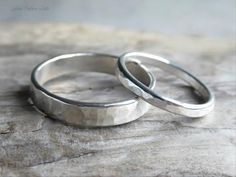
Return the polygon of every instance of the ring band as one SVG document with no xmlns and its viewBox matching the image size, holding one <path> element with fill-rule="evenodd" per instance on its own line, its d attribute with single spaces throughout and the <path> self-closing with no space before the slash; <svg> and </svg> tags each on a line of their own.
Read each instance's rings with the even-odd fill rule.
<svg viewBox="0 0 236 177">
<path fill-rule="evenodd" d="M 102 103 L 83 102 L 72 100 L 59 96 L 47 90 L 43 85 L 46 82 L 64 74 L 87 71 L 107 73 L 115 75 L 116 64 L 119 57 L 105 54 L 87 53 L 78 53 L 76 54 L 71 54 L 63 55 L 47 60 L 35 67 L 31 75 L 31 99 L 34 104 L 39 110 L 53 118 L 58 119 L 69 124 L 88 127 L 111 126 L 127 123 L 138 118 L 148 111 L 149 104 L 135 95 L 131 98 L 122 101 Z M 129 67 L 133 72 L 133 74 L 147 84 L 146 86 L 152 90 L 155 86 L 155 77 L 142 66 L 133 65 Z"/>
<path fill-rule="evenodd" d="M 155 106 L 173 113 L 190 117 L 201 117 L 206 115 L 213 110 L 214 106 L 214 97 L 209 88 L 198 79 L 194 76 L 180 67 L 173 64 L 168 60 L 161 57 L 149 54 L 137 52 L 128 53 L 121 55 L 118 61 L 117 74 L 119 79 L 123 85 L 134 93 L 142 98 L 151 104 Z M 179 101 L 159 95 L 159 94 L 154 92 L 154 91 L 143 84 L 143 82 L 138 79 L 129 71 L 126 64 L 131 62 L 134 62 L 139 64 L 143 64 L 143 63 L 152 65 L 164 70 L 174 75 L 183 80 L 189 84 L 203 97 L 204 103 L 200 104 L 195 104 L 183 103 Z"/>
</svg>

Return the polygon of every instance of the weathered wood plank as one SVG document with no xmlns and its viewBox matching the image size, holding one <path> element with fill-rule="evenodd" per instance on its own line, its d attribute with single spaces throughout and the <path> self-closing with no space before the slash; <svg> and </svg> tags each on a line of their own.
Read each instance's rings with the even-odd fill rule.
<svg viewBox="0 0 236 177">
<path fill-rule="evenodd" d="M 236 77 L 235 42 L 228 39 L 214 39 L 192 36 L 181 37 L 110 29 L 105 29 L 100 27 L 63 24 L 1 24 L 0 29 L 0 158 L 0 176 L 236 176 L 236 154 L 235 150 L 236 122 Z M 62 123 L 45 117 L 36 112 L 28 100 L 28 89 L 30 73 L 33 67 L 40 62 L 53 56 L 66 53 L 72 53 L 82 51 L 106 52 L 117 55 L 130 50 L 145 51 L 166 56 L 190 70 L 210 86 L 216 97 L 216 106 L 214 112 L 202 119 L 189 119 L 185 117 L 174 115 L 153 107 L 141 119 L 125 125 L 107 128 L 93 129 L 83 129 L 66 125 Z M 76 85 L 76 89 L 81 88 L 75 94 L 80 94 L 79 98 L 90 99 L 89 95 L 101 94 L 96 99 L 113 99 L 112 93 L 118 93 L 114 96 L 118 99 L 129 94 L 121 86 L 115 77 L 104 77 L 94 76 L 89 78 L 82 75 L 77 79 L 81 81 L 86 80 L 94 86 L 89 91 L 85 91 L 91 84 Z M 175 95 L 175 98 L 187 101 L 193 101 L 191 91 L 173 77 L 152 68 L 158 77 L 157 90 L 168 95 Z M 171 87 L 164 82 L 173 83 Z M 103 88 L 99 81 L 103 81 Z"/>
</svg>

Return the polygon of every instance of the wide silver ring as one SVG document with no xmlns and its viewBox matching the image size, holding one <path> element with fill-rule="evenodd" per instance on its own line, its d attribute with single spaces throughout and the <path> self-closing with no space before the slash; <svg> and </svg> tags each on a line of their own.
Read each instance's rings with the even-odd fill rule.
<svg viewBox="0 0 236 177">
<path fill-rule="evenodd" d="M 173 113 L 190 117 L 201 117 L 206 115 L 213 110 L 214 106 L 214 97 L 212 93 L 207 86 L 194 76 L 185 70 L 174 64 L 173 64 L 168 60 L 161 57 L 150 54 L 143 53 L 137 52 L 132 52 L 130 53 L 126 53 L 119 57 L 117 69 L 117 75 L 119 79 L 123 85 L 134 93 L 139 96 L 146 101 L 155 106 Z M 139 79 L 132 75 L 132 74 L 127 67 L 127 63 L 131 63 L 129 62 L 134 62 L 140 64 L 149 64 L 153 66 L 157 67 L 170 73 L 185 81 L 186 82 L 195 89 L 196 92 L 202 97 L 204 102 L 200 104 L 195 104 L 183 103 L 179 101 L 159 95 L 145 85 Z"/>
<path fill-rule="evenodd" d="M 102 103 L 83 102 L 67 99 L 50 92 L 43 85 L 44 83 L 61 75 L 76 72 L 90 71 L 95 72 L 100 72 L 115 75 L 116 65 L 118 58 L 119 57 L 110 55 L 93 53 L 79 53 L 75 54 L 71 54 L 63 55 L 47 60 L 35 67 L 31 75 L 31 100 L 38 109 L 52 118 L 60 120 L 69 124 L 87 127 L 91 127 L 112 126 L 127 123 L 138 118 L 148 111 L 149 105 L 144 101 L 135 95 L 131 98 L 122 101 Z M 147 79 L 146 86 L 152 90 L 155 86 L 155 77 L 144 68 L 146 67 L 133 65 L 129 67 L 137 77 L 145 82 Z"/>
</svg>

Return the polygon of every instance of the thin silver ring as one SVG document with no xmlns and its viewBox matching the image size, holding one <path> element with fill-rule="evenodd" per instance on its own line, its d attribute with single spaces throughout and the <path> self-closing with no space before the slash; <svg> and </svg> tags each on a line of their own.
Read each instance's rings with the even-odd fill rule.
<svg viewBox="0 0 236 177">
<path fill-rule="evenodd" d="M 150 54 L 143 53 L 137 52 L 133 52 L 127 53 L 119 57 L 117 68 L 117 75 L 119 79 L 123 85 L 134 93 L 139 96 L 146 101 L 155 106 L 173 113 L 190 117 L 201 117 L 206 115 L 213 110 L 214 106 L 214 97 L 212 93 L 208 87 L 198 79 L 194 76 L 185 70 L 174 64 L 173 64 L 168 60 L 161 57 Z M 129 62 L 133 62 L 141 64 L 149 64 L 164 70 L 174 75 L 188 83 L 191 86 L 201 95 L 205 102 L 200 104 L 195 104 L 183 103 L 179 101 L 159 95 L 159 94 L 154 92 L 153 89 L 150 89 L 134 76 L 130 72 L 127 67 L 127 63 L 131 63 Z"/>
<path fill-rule="evenodd" d="M 89 53 L 78 53 L 76 54 L 69 54 L 56 57 L 43 62 L 34 68 L 31 75 L 31 100 L 38 109 L 52 118 L 57 119 L 72 125 L 76 125 L 84 127 L 97 127 L 118 125 L 130 122 L 138 118 L 148 111 L 149 105 L 144 101 L 135 95 L 131 98 L 120 101 L 103 103 L 84 102 L 67 99 L 51 92 L 44 87 L 43 84 L 48 81 L 61 75 L 73 72 L 80 72 L 87 71 L 107 73 L 115 75 L 116 64 L 119 57 L 105 54 Z M 131 67 L 142 80 L 148 80 L 147 86 L 152 90 L 155 86 L 155 77 L 145 69 L 142 65 L 140 70 L 136 65 Z"/>
</svg>

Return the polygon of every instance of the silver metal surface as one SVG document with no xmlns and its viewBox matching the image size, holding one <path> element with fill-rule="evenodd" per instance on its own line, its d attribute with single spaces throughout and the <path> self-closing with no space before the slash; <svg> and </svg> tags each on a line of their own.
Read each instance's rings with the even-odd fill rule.
<svg viewBox="0 0 236 177">
<path fill-rule="evenodd" d="M 115 75 L 116 64 L 119 57 L 104 54 L 88 53 L 78 53 L 76 54 L 72 54 L 62 55 L 48 60 L 40 64 L 32 71 L 31 80 L 31 98 L 35 106 L 41 111 L 54 119 L 58 119 L 69 124 L 87 127 L 112 126 L 126 123 L 134 120 L 138 118 L 148 111 L 149 104 L 135 95 L 130 99 L 114 102 L 97 103 L 89 102 L 82 102 L 68 99 L 55 94 L 47 90 L 43 85 L 46 82 L 57 77 L 70 73 L 77 72 L 100 72 Z M 145 82 L 148 88 L 153 89 L 155 85 L 155 77 L 147 71 L 143 66 L 130 65 L 130 70 L 132 70 L 134 75 L 144 82 Z"/>
<path fill-rule="evenodd" d="M 205 85 L 199 80 L 194 76 L 180 67 L 173 64 L 169 61 L 161 57 L 150 54 L 143 53 L 137 52 L 130 52 L 132 53 L 127 53 L 121 56 L 118 61 L 118 65 L 116 73 L 119 79 L 123 85 L 137 95 L 151 104 L 155 106 L 173 113 L 190 117 L 201 117 L 206 115 L 213 110 L 214 106 L 214 97 L 212 93 L 206 85 Z M 183 80 L 193 87 L 202 97 L 205 102 L 200 104 L 195 104 L 183 103 L 179 101 L 159 95 L 159 94 L 154 92 L 153 89 L 148 88 L 142 81 L 137 78 L 131 73 L 127 67 L 127 63 L 131 63 L 134 62 L 139 64 L 149 64 L 155 66 L 172 74 Z"/>
</svg>

